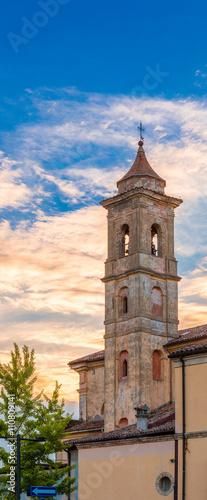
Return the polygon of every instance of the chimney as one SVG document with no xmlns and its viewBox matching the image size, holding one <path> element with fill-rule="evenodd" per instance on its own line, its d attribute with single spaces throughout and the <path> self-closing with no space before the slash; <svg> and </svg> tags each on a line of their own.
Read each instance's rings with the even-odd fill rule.
<svg viewBox="0 0 207 500">
<path fill-rule="evenodd" d="M 149 407 L 145 404 L 141 405 L 137 405 L 134 409 L 136 410 L 137 426 L 137 429 L 141 431 L 143 431 L 147 430 L 148 426 L 148 421 L 149 413 L 148 415 Z"/>
</svg>

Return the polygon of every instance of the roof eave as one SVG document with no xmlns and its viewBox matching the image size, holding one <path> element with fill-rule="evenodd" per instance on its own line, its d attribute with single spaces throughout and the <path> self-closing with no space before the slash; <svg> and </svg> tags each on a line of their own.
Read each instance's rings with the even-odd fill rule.
<svg viewBox="0 0 207 500">
<path fill-rule="evenodd" d="M 153 431 L 149 432 L 137 433 L 133 433 L 129 435 L 111 436 L 105 436 L 102 434 L 100 434 L 101 438 L 100 440 L 98 434 L 97 437 L 92 438 L 82 438 L 80 442 L 78 440 L 73 442 L 73 446 L 74 444 L 79 447 L 79 446 L 88 444 L 97 446 L 98 442 L 100 447 L 101 443 L 117 441 L 121 441 L 125 440 L 125 441 L 133 439 L 139 440 L 139 439 L 155 437 L 155 436 L 159 437 L 160 436 L 169 435 L 169 436 L 175 433 L 175 429 L 173 425 L 171 428 Z M 69 441 L 67 444 L 71 443 Z"/>
<path fill-rule="evenodd" d="M 120 200 L 124 200 L 126 198 L 131 198 L 137 196 L 137 195 L 148 196 L 152 197 L 161 201 L 165 203 L 171 203 L 175 209 L 176 208 L 184 201 L 180 198 L 179 198 L 160 193 L 150 190 L 148 190 L 142 187 L 136 187 L 128 191 L 120 194 L 118 193 L 115 195 L 109 198 L 104 199 L 100 201 L 100 205 L 107 209 L 111 205 L 119 203 Z"/>
<path fill-rule="evenodd" d="M 191 356 L 198 356 L 201 354 L 207 353 L 207 346 L 203 346 L 202 348 L 195 348 L 195 350 L 192 349 L 188 351 L 185 350 L 185 348 L 175 351 L 171 353 L 170 353 L 168 357 L 171 359 L 176 358 L 181 358 Z"/>
<path fill-rule="evenodd" d="M 118 188 L 120 183 L 127 180 L 127 179 L 138 178 L 145 178 L 145 177 L 159 181 L 161 181 L 163 182 L 165 187 L 166 187 L 166 181 L 157 175 L 154 176 L 149 173 L 142 174 L 134 173 L 131 175 L 127 175 L 127 174 L 118 181 L 117 182 L 117 188 Z"/>
</svg>

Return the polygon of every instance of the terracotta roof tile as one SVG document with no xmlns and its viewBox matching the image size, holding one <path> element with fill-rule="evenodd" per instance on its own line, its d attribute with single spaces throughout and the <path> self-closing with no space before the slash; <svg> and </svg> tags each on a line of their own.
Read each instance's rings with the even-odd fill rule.
<svg viewBox="0 0 207 500">
<path fill-rule="evenodd" d="M 162 418 L 162 417 L 167 415 L 170 413 L 175 411 L 175 403 L 173 402 L 168 402 L 154 409 L 149 412 L 150 421 L 152 421 L 155 419 Z"/>
<path fill-rule="evenodd" d="M 144 151 L 143 148 L 139 148 L 134 162 L 132 166 L 128 172 L 122 177 L 118 183 L 130 177 L 135 176 L 149 176 L 155 178 L 156 178 L 165 182 L 153 169 L 150 165 L 147 159 Z"/>
<path fill-rule="evenodd" d="M 102 429 L 104 425 L 104 420 L 100 419 L 101 420 L 96 420 L 81 422 L 70 428 L 70 432 L 78 432 L 88 430 L 86 431 L 92 430 L 90 431 L 95 430 Z"/>
<path fill-rule="evenodd" d="M 105 355 L 105 351 L 103 350 L 77 359 L 76 359 L 69 362 L 68 365 L 71 366 L 81 363 L 91 363 L 89 362 L 104 360 Z"/>
<path fill-rule="evenodd" d="M 123 427 L 119 429 L 110 432 L 98 434 L 94 436 L 86 436 L 82 438 L 76 439 L 71 439 L 65 442 L 65 444 L 69 444 L 88 443 L 106 441 L 118 440 L 130 438 L 139 438 L 152 435 L 158 435 L 163 434 L 174 433 L 175 427 L 173 422 L 169 422 L 164 425 L 151 428 L 149 428 L 145 431 L 141 431 L 136 429 L 136 425 L 127 427 Z"/>
<path fill-rule="evenodd" d="M 76 424 L 77 426 L 80 422 L 80 420 L 78 419 L 71 419 L 68 423 L 66 427 L 67 430 L 75 426 Z"/>
<path fill-rule="evenodd" d="M 169 356 L 169 358 L 172 358 L 182 356 L 187 356 L 187 355 L 203 353 L 207 352 L 207 339 L 206 341 L 192 344 L 172 352 Z"/>
<path fill-rule="evenodd" d="M 178 337 L 171 340 L 165 344 L 165 347 L 178 344 L 180 343 L 187 342 L 191 340 L 194 340 L 201 339 L 207 336 L 207 324 L 203 325 L 201 325 L 196 327 L 190 328 L 183 330 L 179 330 L 179 333 L 178 331 L 179 336 Z"/>
<path fill-rule="evenodd" d="M 168 422 L 171 422 L 175 420 L 175 403 L 173 402 L 169 402 L 166 404 L 162 405 L 159 407 L 153 410 L 149 413 L 149 422 L 148 426 L 149 428 L 153 428 L 155 426 L 163 425 Z"/>
<path fill-rule="evenodd" d="M 81 438 L 71 439 L 65 441 L 66 444 L 71 443 L 71 444 L 104 441 L 108 441 L 116 439 L 124 439 L 134 437 L 141 437 L 148 436 L 152 434 L 170 433 L 174 432 L 174 420 L 175 416 L 174 411 L 174 403 L 168 403 L 155 409 L 149 413 L 148 429 L 144 431 L 137 430 L 136 424 L 120 428 L 110 432 L 106 432 L 100 433 L 94 436 L 86 436 Z"/>
</svg>

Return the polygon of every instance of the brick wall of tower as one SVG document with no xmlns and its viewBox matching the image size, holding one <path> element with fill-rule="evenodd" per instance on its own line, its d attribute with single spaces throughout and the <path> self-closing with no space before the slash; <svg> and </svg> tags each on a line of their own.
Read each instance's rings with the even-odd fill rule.
<svg viewBox="0 0 207 500">
<path fill-rule="evenodd" d="M 139 331 L 106 340 L 106 349 L 107 355 L 105 361 L 105 368 L 106 372 L 105 379 L 105 430 L 109 430 L 118 426 L 119 422 L 122 418 L 127 418 L 129 425 L 136 422 L 134 408 L 136 402 L 145 403 L 152 409 L 165 403 L 170 400 L 169 361 L 166 353 L 163 348 L 163 340 L 158 336 L 153 336 L 147 332 L 137 332 Z M 163 373 L 162 380 L 153 380 L 152 375 L 152 355 L 154 350 L 158 350 L 162 352 Z M 126 350 L 128 353 L 128 375 L 127 379 L 119 380 L 119 361 L 120 353 Z"/>
<path fill-rule="evenodd" d="M 145 403 L 152 409 L 170 400 L 170 372 L 169 361 L 163 347 L 168 338 L 177 335 L 178 320 L 177 313 L 177 263 L 174 257 L 174 217 L 173 202 L 163 195 L 148 193 L 138 192 L 133 194 L 127 193 L 116 197 L 115 202 L 109 200 L 108 227 L 108 257 L 106 262 L 105 279 L 105 300 L 106 306 L 105 313 L 105 431 L 111 430 L 118 426 L 121 419 L 128 418 L 128 424 L 136 423 L 134 405 L 141 403 Z M 151 255 L 151 227 L 154 223 L 161 228 L 161 251 L 159 256 Z M 128 225 L 130 234 L 129 247 L 129 255 L 120 258 L 120 247 L 121 229 L 123 225 Z M 119 381 L 119 359 L 122 351 L 128 351 L 128 376 Z M 160 380 L 153 380 L 153 353 L 156 349 L 159 353 L 162 365 L 162 376 Z M 123 312 L 120 302 L 124 295 L 128 296 L 128 312 Z M 152 299 L 156 303 L 153 309 Z M 160 307 L 155 307 L 158 302 Z"/>
</svg>

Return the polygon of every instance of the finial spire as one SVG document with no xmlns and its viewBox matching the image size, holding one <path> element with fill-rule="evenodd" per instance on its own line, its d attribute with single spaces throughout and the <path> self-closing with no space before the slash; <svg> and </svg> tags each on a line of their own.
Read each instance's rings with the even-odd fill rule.
<svg viewBox="0 0 207 500">
<path fill-rule="evenodd" d="M 145 129 L 142 127 L 142 123 L 140 120 L 140 124 L 137 128 L 139 129 L 140 133 L 140 140 L 144 141 L 144 137 L 142 135 L 142 131 L 143 133 Z"/>
<path fill-rule="evenodd" d="M 140 125 L 137 127 L 140 132 L 140 139 L 138 143 L 139 146 L 139 150 L 143 150 L 141 149 L 144 143 L 144 137 L 142 135 L 142 131 L 143 133 L 145 129 L 142 127 L 142 123 L 140 120 Z"/>
</svg>

